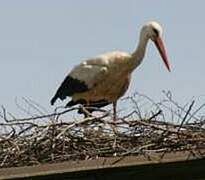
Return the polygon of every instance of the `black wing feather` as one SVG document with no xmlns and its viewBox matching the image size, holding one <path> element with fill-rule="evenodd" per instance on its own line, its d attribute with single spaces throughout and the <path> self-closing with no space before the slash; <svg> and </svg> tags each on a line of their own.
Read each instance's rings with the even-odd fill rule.
<svg viewBox="0 0 205 180">
<path fill-rule="evenodd" d="M 53 105 L 58 98 L 62 100 L 64 100 L 67 96 L 71 96 L 75 93 L 77 93 L 84 92 L 88 90 L 88 87 L 85 82 L 79 80 L 68 75 L 62 83 L 58 90 L 57 91 L 55 95 L 51 100 L 51 105 Z"/>
</svg>

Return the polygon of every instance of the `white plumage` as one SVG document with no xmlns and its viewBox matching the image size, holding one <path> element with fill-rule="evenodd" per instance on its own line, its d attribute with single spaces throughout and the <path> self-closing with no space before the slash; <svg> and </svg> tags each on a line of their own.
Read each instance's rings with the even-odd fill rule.
<svg viewBox="0 0 205 180">
<path fill-rule="evenodd" d="M 53 105 L 57 98 L 64 99 L 69 96 L 73 99 L 66 106 L 72 106 L 76 104 L 82 104 L 87 107 L 102 107 L 107 105 L 113 102 L 114 112 L 114 119 L 116 119 L 116 105 L 117 101 L 126 91 L 129 85 L 130 79 L 131 74 L 134 69 L 141 63 L 145 53 L 147 43 L 150 38 L 156 45 L 165 64 L 170 72 L 170 67 L 167 58 L 166 52 L 163 43 L 161 39 L 162 29 L 160 25 L 156 22 L 149 22 L 143 26 L 140 35 L 139 43 L 137 49 L 131 54 L 124 52 L 117 51 L 106 53 L 84 61 L 78 65 L 73 68 L 73 69 L 65 79 L 57 91 L 54 97 L 52 98 L 51 103 Z M 89 108 L 88 111 L 92 112 L 93 110 Z"/>
<path fill-rule="evenodd" d="M 127 69 L 126 62 L 128 62 L 130 55 L 126 53 L 122 52 L 116 52 L 118 51 L 114 52 L 113 52 L 100 55 L 95 58 L 84 61 L 73 69 L 70 74 L 69 76 L 70 76 L 81 81 L 86 83 L 86 84 L 90 90 L 86 92 L 74 95 L 74 97 L 78 98 L 80 96 L 84 96 L 84 95 L 89 93 L 89 91 L 96 92 L 91 97 L 87 97 L 86 101 L 87 100 L 90 99 L 91 101 L 96 100 L 98 100 L 100 97 L 105 98 L 107 93 L 103 94 L 99 92 L 108 89 L 101 84 L 108 84 L 109 82 L 109 90 L 110 88 L 111 90 L 110 85 L 112 85 L 112 90 L 115 86 L 116 80 L 117 80 L 127 73 Z M 100 90 L 100 91 L 96 89 L 100 86 L 104 88 Z M 116 91 L 114 93 L 118 94 Z M 108 92 L 108 90 L 105 91 Z M 122 65 L 124 64 L 125 66 Z"/>
</svg>

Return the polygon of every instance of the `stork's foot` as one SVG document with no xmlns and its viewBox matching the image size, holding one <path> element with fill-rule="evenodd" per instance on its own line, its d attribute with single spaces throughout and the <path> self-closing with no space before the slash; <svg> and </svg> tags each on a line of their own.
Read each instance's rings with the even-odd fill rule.
<svg viewBox="0 0 205 180">
<path fill-rule="evenodd" d="M 79 114 L 83 114 L 84 116 L 84 118 L 91 117 L 92 117 L 92 111 L 91 111 L 87 109 L 83 106 L 80 106 L 78 112 Z"/>
</svg>

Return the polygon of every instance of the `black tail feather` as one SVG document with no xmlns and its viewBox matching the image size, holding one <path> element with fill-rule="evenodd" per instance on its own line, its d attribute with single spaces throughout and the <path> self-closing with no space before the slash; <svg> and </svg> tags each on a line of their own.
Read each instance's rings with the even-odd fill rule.
<svg viewBox="0 0 205 180">
<path fill-rule="evenodd" d="M 67 97 L 69 96 L 71 97 L 74 93 L 83 92 L 87 91 L 88 89 L 88 87 L 85 82 L 79 80 L 72 77 L 68 75 L 64 80 L 58 89 L 55 95 L 51 100 L 51 105 L 53 105 L 58 98 L 62 100 L 63 100 Z M 69 105 L 69 102 L 68 105 L 65 106 L 72 106 L 77 104 L 79 103 L 72 104 L 74 105 Z M 71 104 L 74 103 L 73 100 Z"/>
<path fill-rule="evenodd" d="M 50 102 L 52 106 L 53 104 L 54 106 L 55 101 L 58 99 L 58 95 L 56 94 L 51 100 Z"/>
</svg>

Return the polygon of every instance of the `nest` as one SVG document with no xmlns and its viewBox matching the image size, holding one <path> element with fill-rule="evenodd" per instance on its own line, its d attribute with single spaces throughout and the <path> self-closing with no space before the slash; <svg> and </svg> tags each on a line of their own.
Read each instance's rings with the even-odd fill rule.
<svg viewBox="0 0 205 180">
<path fill-rule="evenodd" d="M 46 114 L 38 104 L 30 100 L 24 99 L 30 109 L 36 111 L 32 113 L 16 104 L 20 109 L 32 117 L 26 118 L 16 118 L 3 107 L 0 116 L 2 119 L 0 125 L 0 167 L 10 167 L 34 165 L 45 163 L 53 163 L 74 160 L 73 161 L 95 159 L 102 157 L 119 157 L 119 160 L 126 156 L 132 155 L 134 156 L 143 155 L 149 158 L 154 153 L 161 153 L 163 159 L 163 154 L 170 152 L 181 151 L 185 150 L 190 152 L 190 155 L 204 157 L 205 141 L 205 120 L 203 114 L 204 103 L 196 108 L 194 99 L 182 106 L 173 100 L 170 92 L 164 92 L 165 98 L 157 103 L 148 97 L 137 93 L 130 97 L 124 98 L 121 103 L 127 105 L 123 112 L 118 112 L 118 119 L 115 123 L 112 118 L 112 113 L 108 110 L 97 109 L 100 111 L 94 116 L 86 118 L 79 117 L 76 119 L 73 118 L 73 111 L 79 110 L 76 108 L 66 109 L 57 108 L 54 113 Z"/>
</svg>

